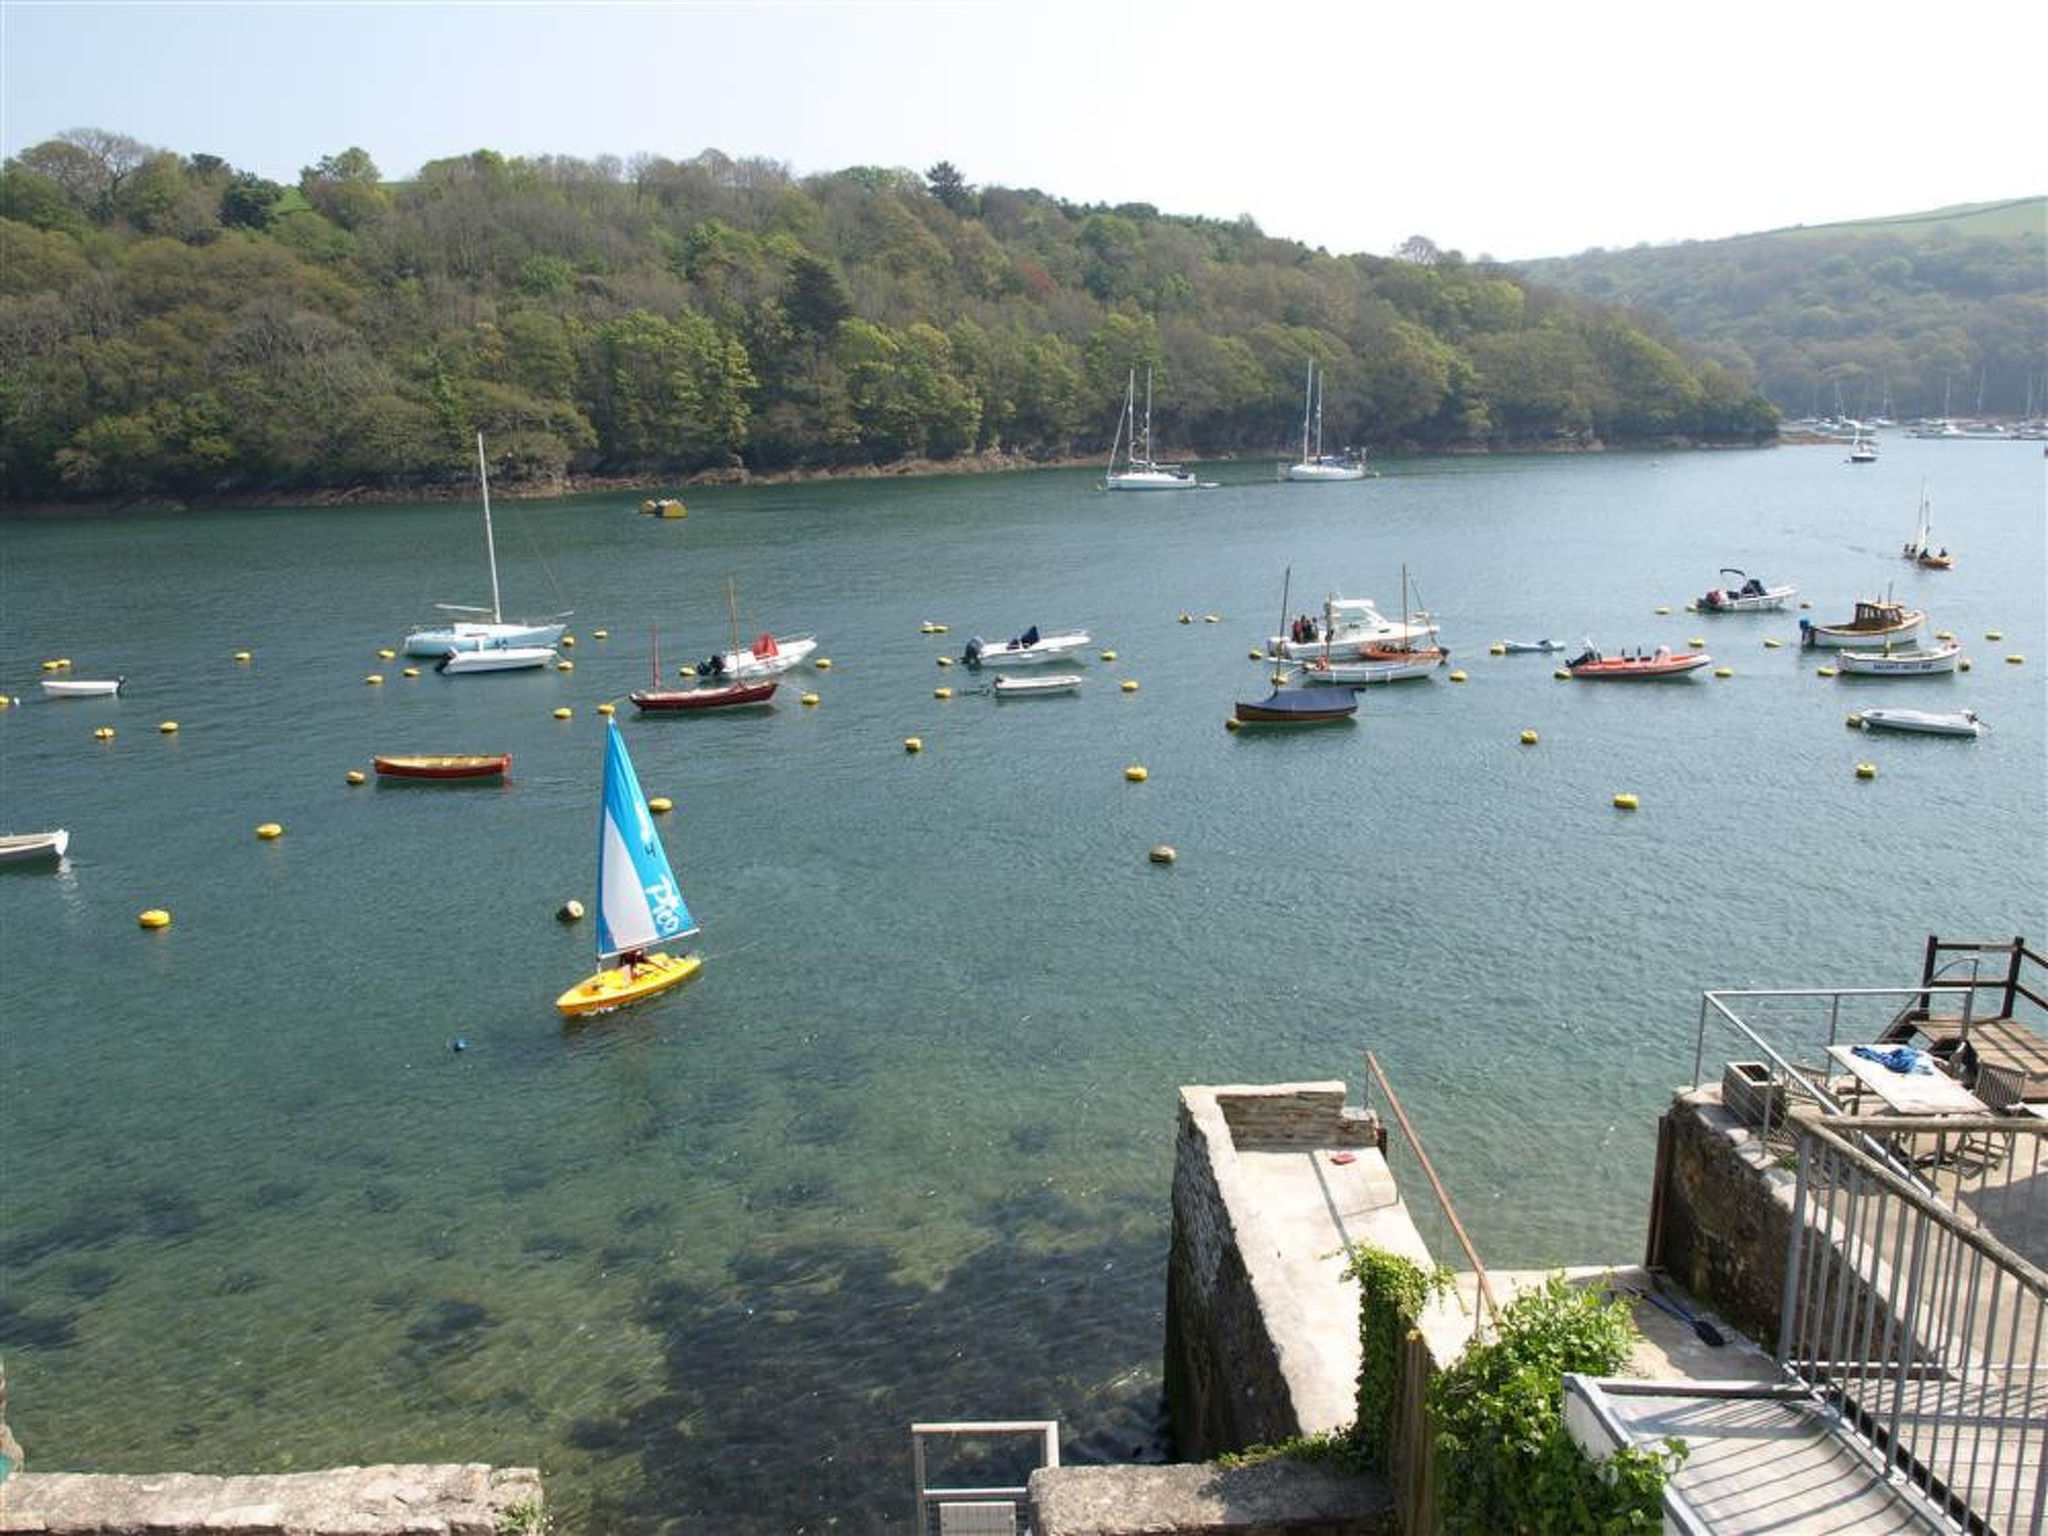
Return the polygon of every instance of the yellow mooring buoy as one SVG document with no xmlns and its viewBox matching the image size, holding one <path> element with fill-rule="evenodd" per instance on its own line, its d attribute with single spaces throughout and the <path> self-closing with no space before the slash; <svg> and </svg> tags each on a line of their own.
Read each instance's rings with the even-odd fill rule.
<svg viewBox="0 0 2048 1536">
<path fill-rule="evenodd" d="M 1124 773 L 1126 780 L 1134 783 L 1145 781 L 1148 777 L 1148 770 L 1140 765 L 1130 765 L 1125 768 Z"/>
<path fill-rule="evenodd" d="M 138 915 L 138 924 L 145 929 L 161 929 L 170 926 L 171 916 L 166 909 L 146 909 Z"/>
<path fill-rule="evenodd" d="M 1148 857 L 1151 862 L 1157 864 L 1174 864 L 1177 860 L 1177 851 L 1171 845 L 1157 845 L 1149 851 Z"/>
<path fill-rule="evenodd" d="M 911 736 L 904 739 L 903 745 L 906 752 L 912 754 L 920 753 L 923 748 L 921 737 Z"/>
<path fill-rule="evenodd" d="M 1868 780 L 1876 778 L 1877 770 L 1875 763 L 1865 762 L 1858 762 L 1855 767 L 1855 775 L 1860 779 Z"/>
<path fill-rule="evenodd" d="M 274 840 L 282 836 L 284 830 L 280 824 L 272 822 L 267 822 L 256 826 L 254 835 L 263 840 Z"/>
<path fill-rule="evenodd" d="M 1613 796 L 1612 803 L 1615 808 L 1634 811 L 1639 808 L 1639 800 L 1636 794 L 1628 792 L 1621 792 Z"/>
</svg>

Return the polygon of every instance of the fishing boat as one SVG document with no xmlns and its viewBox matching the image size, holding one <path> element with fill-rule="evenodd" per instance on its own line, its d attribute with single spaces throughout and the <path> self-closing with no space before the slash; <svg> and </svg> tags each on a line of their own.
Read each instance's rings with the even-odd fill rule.
<svg viewBox="0 0 2048 1536">
<path fill-rule="evenodd" d="M 470 780 L 503 777 L 513 762 L 510 754 L 436 754 L 432 755 L 378 755 L 373 758 L 374 771 L 382 777 L 421 780 Z"/>
<path fill-rule="evenodd" d="M 730 681 L 757 680 L 779 676 L 810 657 L 819 645 L 814 635 L 777 636 L 766 631 L 759 633 L 749 647 L 743 648 L 739 641 L 735 583 L 728 577 L 727 587 L 728 607 L 732 630 L 729 650 L 712 656 L 683 671 L 685 675 L 720 678 Z"/>
<path fill-rule="evenodd" d="M 1817 624 L 1804 617 L 1799 620 L 1801 645 L 1810 648 L 1853 648 L 1868 642 L 1883 644 L 1911 640 L 1925 621 L 1925 611 L 1908 608 L 1888 597 L 1881 599 L 1857 600 L 1851 620 L 1829 624 Z"/>
<path fill-rule="evenodd" d="M 1782 609 L 1798 590 L 1790 584 L 1767 586 L 1758 578 L 1750 577 L 1739 568 L 1722 567 L 1719 574 L 1735 578 L 1734 582 L 1708 591 L 1698 601 L 1699 611 L 1718 613 L 1760 611 Z"/>
<path fill-rule="evenodd" d="M 1566 669 L 1573 678 L 1592 680 L 1666 680 L 1684 677 L 1711 664 L 1712 658 L 1703 652 L 1674 653 L 1667 647 L 1660 647 L 1654 652 L 1626 652 L 1610 658 L 1588 645 L 1582 654 L 1566 663 Z"/>
<path fill-rule="evenodd" d="M 1302 435 L 1302 455 L 1298 462 L 1284 467 L 1282 472 L 1284 480 L 1297 483 L 1323 483 L 1357 481 L 1366 478 L 1367 471 L 1360 455 L 1350 452 L 1340 455 L 1325 455 L 1322 450 L 1322 392 L 1318 387 L 1316 366 L 1312 357 L 1308 364 Z M 1313 423 L 1313 442 L 1311 438 L 1311 419 Z"/>
<path fill-rule="evenodd" d="M 644 712 L 688 712 L 760 706 L 771 702 L 779 684 L 773 677 L 745 681 L 735 680 L 720 684 L 708 683 L 685 689 L 663 689 L 660 685 L 660 662 L 657 635 L 651 630 L 650 662 L 651 680 L 649 689 L 632 692 L 627 696 L 636 708 Z M 733 614 L 736 650 L 736 611 L 732 583 L 728 580 L 729 613 Z"/>
<path fill-rule="evenodd" d="M 125 677 L 110 679 L 43 679 L 40 684 L 46 696 L 54 698 L 71 697 L 104 697 L 117 695 L 125 682 Z"/>
<path fill-rule="evenodd" d="M 992 691 L 998 698 L 1010 698 L 1069 694 L 1078 691 L 1084 679 L 1080 673 L 1056 673 L 1021 677 L 999 675 L 993 680 Z"/>
<path fill-rule="evenodd" d="M 1356 715 L 1358 704 L 1355 691 L 1349 688 L 1290 689 L 1275 687 L 1265 699 L 1254 701 L 1238 700 L 1235 705 L 1235 718 L 1242 723 L 1275 724 L 1304 724 L 1325 723 L 1348 719 Z"/>
<path fill-rule="evenodd" d="M 68 847 L 68 831 L 60 828 L 51 831 L 23 834 L 0 835 L 0 866 L 19 866 L 61 862 Z"/>
<path fill-rule="evenodd" d="M 1113 441 L 1110 462 L 1103 481 L 1106 489 L 1116 491 L 1150 491 L 1191 489 L 1199 486 L 1194 474 L 1180 465 L 1159 463 L 1152 458 L 1152 370 L 1148 366 L 1142 436 L 1137 427 L 1134 367 L 1128 376 L 1126 404 Z M 1118 457 L 1120 450 L 1124 457 L 1119 469 Z"/>
<path fill-rule="evenodd" d="M 1920 501 L 1918 522 L 1914 536 L 1902 546 L 1902 557 L 1912 561 L 1921 568 L 1946 570 L 1953 567 L 1954 561 L 1945 547 L 1936 548 L 1931 530 L 1931 502 L 1924 481 Z"/>
<path fill-rule="evenodd" d="M 1871 709 L 1862 711 L 1854 718 L 1864 729 L 1881 729 L 1954 736 L 1976 736 L 1988 728 L 1971 709 L 1955 712 L 1929 712 L 1907 709 Z"/>
<path fill-rule="evenodd" d="M 1404 615 L 1399 621 L 1385 617 L 1370 598 L 1343 598 L 1333 594 L 1323 603 L 1320 617 L 1304 614 L 1293 619 L 1286 636 L 1269 636 L 1265 649 L 1268 657 L 1295 660 L 1326 654 L 1333 658 L 1353 659 L 1362 647 L 1383 648 L 1427 644 L 1438 634 L 1440 626 L 1427 610 Z"/>
<path fill-rule="evenodd" d="M 1887 648 L 1876 651 L 1842 649 L 1837 654 L 1836 663 L 1840 672 L 1847 674 L 1886 676 L 1929 676 L 1955 673 L 1962 650 L 1960 642 L 1948 641 L 1929 647 Z"/>
<path fill-rule="evenodd" d="M 470 651 L 482 648 L 515 649 L 552 647 L 560 641 L 567 626 L 555 621 L 506 621 L 502 614 L 489 496 L 483 434 L 477 433 L 477 448 L 487 562 L 490 574 L 491 604 L 489 610 L 446 604 L 435 605 L 446 613 L 488 615 L 488 619 L 462 619 L 443 624 L 426 626 L 407 635 L 403 648 L 407 655 L 441 657 L 452 651 Z M 515 666 L 541 665 L 538 661 L 511 663 Z M 500 667 L 463 670 L 504 670 Z"/>
<path fill-rule="evenodd" d="M 676 881 L 616 720 L 608 718 L 600 808 L 595 909 L 597 971 L 557 997 L 556 1006 L 564 1016 L 578 1017 L 610 1011 L 674 987 L 695 975 L 702 965 L 699 956 L 649 952 L 656 945 L 686 938 L 698 931 Z"/>
<path fill-rule="evenodd" d="M 1057 660 L 1067 660 L 1092 643 L 1087 631 L 1073 631 L 1044 636 L 1036 625 L 1004 642 L 990 643 L 977 636 L 970 640 L 962 655 L 963 662 L 971 669 L 993 666 L 1037 665 Z"/>
</svg>

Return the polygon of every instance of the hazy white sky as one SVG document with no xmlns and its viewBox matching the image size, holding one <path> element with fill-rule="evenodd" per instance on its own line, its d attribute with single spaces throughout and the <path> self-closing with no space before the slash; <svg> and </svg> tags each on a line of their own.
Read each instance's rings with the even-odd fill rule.
<svg viewBox="0 0 2048 1536">
<path fill-rule="evenodd" d="M 1408 235 L 1505 259 L 1760 230 L 2043 192 L 2048 173 L 2042 129 L 2048 9 L 2036 0 L 1992 0 L 1955 12 L 1740 0 L 1686 7 L 1645 0 L 1372 0 L 1217 4 L 1204 0 L 977 0 L 691 3 L 346 3 L 0 0 L 0 150 L 10 154 L 71 127 L 103 127 L 182 153 L 207 152 L 278 181 L 327 154 L 359 144 L 390 178 L 480 147 L 515 154 L 690 156 L 707 147 L 786 162 L 797 175 L 866 163 L 923 170 L 947 158 L 973 183 L 1033 187 L 1080 202 L 1148 201 L 1169 212 L 1254 218 L 1265 231 L 1341 251 L 1387 252 Z"/>
</svg>

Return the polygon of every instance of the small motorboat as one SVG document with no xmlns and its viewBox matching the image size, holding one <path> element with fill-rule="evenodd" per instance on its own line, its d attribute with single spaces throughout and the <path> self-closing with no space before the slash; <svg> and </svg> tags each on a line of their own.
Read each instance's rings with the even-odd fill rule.
<svg viewBox="0 0 2048 1536">
<path fill-rule="evenodd" d="M 1407 612 L 1398 620 L 1385 617 L 1370 598 L 1343 598 L 1333 594 L 1324 601 L 1320 617 L 1302 613 L 1289 623 L 1289 634 L 1269 637 L 1264 648 L 1267 657 L 1295 660 L 1367 646 L 1426 646 L 1434 640 L 1440 628 L 1434 616 L 1427 611 Z"/>
<path fill-rule="evenodd" d="M 686 506 L 680 499 L 670 498 L 643 499 L 638 509 L 642 514 L 670 520 L 680 519 L 687 516 Z"/>
<path fill-rule="evenodd" d="M 42 679 L 41 686 L 46 696 L 54 698 L 75 697 L 104 697 L 117 695 L 125 682 L 125 677 L 110 679 Z"/>
<path fill-rule="evenodd" d="M 1235 706 L 1235 718 L 1241 723 L 1300 724 L 1326 723 L 1353 718 L 1359 709 L 1356 694 L 1351 688 L 1285 689 L 1276 687 L 1265 699 L 1254 701 L 1239 700 Z"/>
<path fill-rule="evenodd" d="M 435 664 L 436 671 L 450 675 L 532 669 L 543 667 L 558 659 L 557 652 L 549 646 L 491 645 L 475 649 L 447 651 Z"/>
<path fill-rule="evenodd" d="M 636 708 L 644 712 L 687 712 L 766 705 L 771 701 L 779 685 L 777 681 L 770 679 L 763 681 L 716 684 L 676 690 L 652 689 L 632 692 L 627 696 Z"/>
<path fill-rule="evenodd" d="M 374 769 L 380 777 L 422 780 L 468 780 L 501 777 L 508 771 L 512 761 L 511 754 L 440 754 L 436 755 L 380 755 L 373 758 Z"/>
<path fill-rule="evenodd" d="M 61 862 L 68 847 L 68 831 L 60 828 L 50 831 L 24 834 L 0 835 L 0 866 L 11 866 Z"/>
<path fill-rule="evenodd" d="M 1864 729 L 1882 729 L 1954 736 L 1976 736 L 1988 728 L 1972 710 L 1948 713 L 1901 709 L 1872 709 L 1862 711 L 1854 718 Z"/>
<path fill-rule="evenodd" d="M 1021 677 L 999 675 L 993 680 L 992 691 L 999 698 L 1010 698 L 1070 694 L 1076 692 L 1084 680 L 1082 674 L 1056 673 Z"/>
<path fill-rule="evenodd" d="M 1799 620 L 1801 645 L 1810 648 L 1854 648 L 1866 642 L 1888 643 L 1912 639 L 1926 619 L 1925 611 L 1908 608 L 1888 597 L 1883 599 L 1865 599 L 1856 601 L 1854 615 L 1849 621 L 1819 625 L 1804 617 Z"/>
<path fill-rule="evenodd" d="M 1546 638 L 1535 642 L 1526 642 L 1507 640 L 1499 642 L 1503 654 L 1527 654 L 1534 653 L 1549 654 L 1566 649 L 1562 643 L 1552 641 Z"/>
<path fill-rule="evenodd" d="M 1796 595 L 1797 588 L 1789 584 L 1766 586 L 1760 579 L 1749 576 L 1739 568 L 1723 567 L 1720 573 L 1736 580 L 1723 587 L 1711 589 L 1700 598 L 1697 605 L 1700 611 L 1721 613 L 1774 610 L 1784 608 L 1789 599 Z"/>
<path fill-rule="evenodd" d="M 1589 647 L 1582 654 L 1566 663 L 1566 669 L 1573 678 L 1596 680 L 1662 680 L 1683 677 L 1711 664 L 1712 658 L 1704 652 L 1674 653 L 1666 646 L 1652 653 L 1626 653 L 1610 658 Z"/>
<path fill-rule="evenodd" d="M 1069 658 L 1092 643 L 1088 631 L 1073 631 L 1044 636 L 1035 624 L 1020 635 L 1000 643 L 990 643 L 977 636 L 971 639 L 962 655 L 963 662 L 971 669 L 992 666 L 1036 665 Z"/>
<path fill-rule="evenodd" d="M 1931 647 L 1887 648 L 1880 651 L 1840 650 L 1836 659 L 1839 670 L 1845 674 L 1888 676 L 1929 676 L 1949 674 L 1956 671 L 1962 648 L 1959 642 L 1949 641 Z"/>
</svg>

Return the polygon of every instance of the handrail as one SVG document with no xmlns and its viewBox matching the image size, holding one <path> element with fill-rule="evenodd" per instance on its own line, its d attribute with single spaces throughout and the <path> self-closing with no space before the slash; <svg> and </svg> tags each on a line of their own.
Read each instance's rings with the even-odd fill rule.
<svg viewBox="0 0 2048 1536">
<path fill-rule="evenodd" d="M 1482 1306 L 1480 1321 L 1482 1326 L 1490 1319 L 1497 1325 L 1500 1308 L 1491 1288 L 1485 1267 L 1464 1229 L 1445 1189 L 1374 1053 L 1368 1049 L 1364 1054 L 1366 1067 L 1384 1093 L 1404 1136 L 1415 1155 L 1443 1212 L 1475 1275 L 1478 1293 Z"/>
</svg>

